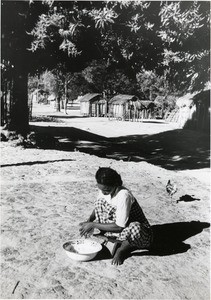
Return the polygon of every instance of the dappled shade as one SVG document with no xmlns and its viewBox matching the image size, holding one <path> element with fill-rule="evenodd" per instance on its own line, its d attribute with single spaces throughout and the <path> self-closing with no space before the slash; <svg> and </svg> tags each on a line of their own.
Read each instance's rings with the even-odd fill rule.
<svg viewBox="0 0 211 300">
<path fill-rule="evenodd" d="M 95 155 L 100 157 L 104 157 L 118 160 L 138 162 L 142 161 L 146 161 L 155 165 L 171 170 L 183 170 L 190 169 L 209 168 L 209 152 L 210 146 L 209 135 L 189 130 L 185 130 L 179 129 L 152 135 L 134 135 L 111 138 L 107 138 L 90 132 L 72 127 L 72 128 L 51 126 L 45 127 L 32 125 L 30 129 L 41 134 L 53 137 L 58 141 L 55 144 L 55 149 L 66 151 L 79 151 Z"/>
</svg>

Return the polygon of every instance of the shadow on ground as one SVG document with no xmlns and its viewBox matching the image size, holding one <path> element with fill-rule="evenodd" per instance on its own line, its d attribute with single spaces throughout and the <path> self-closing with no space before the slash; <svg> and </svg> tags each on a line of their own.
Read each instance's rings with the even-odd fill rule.
<svg viewBox="0 0 211 300">
<path fill-rule="evenodd" d="M 73 161 L 73 159 L 61 159 L 59 160 L 55 160 L 39 161 L 32 161 L 19 163 L 11 164 L 3 164 L 2 163 L 1 168 L 4 167 L 18 166 L 29 165 L 44 164 L 58 162 L 69 161 Z"/>
<path fill-rule="evenodd" d="M 200 201 L 201 199 L 193 197 L 193 195 L 190 195 L 186 194 L 182 196 L 176 201 L 176 203 L 181 202 L 187 202 Z"/>
<path fill-rule="evenodd" d="M 170 223 L 158 225 L 152 225 L 153 235 L 153 242 L 152 246 L 150 250 L 137 250 L 125 256 L 124 260 L 130 257 L 135 256 L 165 256 L 174 255 L 186 252 L 191 249 L 191 245 L 184 243 L 185 240 L 202 232 L 206 228 L 210 228 L 210 223 L 197 221 L 193 221 L 189 222 Z M 110 252 L 105 245 L 103 248 L 93 260 L 100 260 L 111 259 L 112 257 Z"/>
<path fill-rule="evenodd" d="M 62 119 L 83 119 L 87 117 L 85 116 L 78 116 L 62 115 L 62 114 L 58 116 L 59 115 L 55 115 L 51 114 L 53 115 L 43 116 L 32 116 L 31 120 L 30 121 L 31 123 L 36 122 L 52 122 L 61 123 L 62 121 Z"/>
<path fill-rule="evenodd" d="M 151 250 L 149 250 L 138 252 L 134 252 L 129 256 L 141 256 L 145 255 L 156 256 L 160 256 L 173 255 L 178 253 L 182 253 L 188 251 L 192 245 L 184 243 L 185 240 L 202 232 L 206 228 L 210 227 L 210 223 L 205 222 L 193 221 L 190 222 L 183 222 L 173 223 L 158 225 L 153 225 L 152 228 L 154 236 L 154 241 Z"/>
<path fill-rule="evenodd" d="M 45 137 L 42 140 L 50 141 L 49 137 L 57 141 L 56 143 L 51 143 L 51 142 L 39 145 L 39 148 L 50 149 L 54 149 L 66 151 L 78 151 L 95 155 L 101 157 L 110 158 L 118 160 L 138 162 L 145 161 L 162 167 L 171 170 L 181 170 L 190 169 L 209 168 L 209 158 L 210 140 L 208 134 L 190 130 L 180 129 L 173 130 L 151 135 L 131 135 L 112 138 L 108 138 L 86 131 L 74 127 L 38 126 L 32 125 L 31 130 Z"/>
</svg>

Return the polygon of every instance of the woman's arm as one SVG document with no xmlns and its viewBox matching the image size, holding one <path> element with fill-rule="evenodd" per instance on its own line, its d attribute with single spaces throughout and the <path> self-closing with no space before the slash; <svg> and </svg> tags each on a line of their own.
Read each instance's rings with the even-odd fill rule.
<svg viewBox="0 0 211 300">
<path fill-rule="evenodd" d="M 101 224 L 103 223 L 89 222 L 85 222 L 78 224 L 81 226 L 79 230 L 81 235 L 82 236 L 88 234 L 92 229 L 96 228 L 102 231 L 106 231 L 118 233 L 122 231 L 124 228 L 125 227 L 121 227 L 114 223 L 107 223 Z"/>
<path fill-rule="evenodd" d="M 103 231 L 113 232 L 118 233 L 120 232 L 125 228 L 123 227 L 118 226 L 116 223 L 95 223 L 94 221 L 93 225 L 95 229 L 96 228 Z"/>
</svg>

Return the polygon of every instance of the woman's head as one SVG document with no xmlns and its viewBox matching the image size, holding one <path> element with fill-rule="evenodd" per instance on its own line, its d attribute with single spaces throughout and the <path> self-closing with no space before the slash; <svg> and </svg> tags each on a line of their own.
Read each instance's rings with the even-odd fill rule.
<svg viewBox="0 0 211 300">
<path fill-rule="evenodd" d="M 111 194 L 116 188 L 117 187 L 122 186 L 122 180 L 120 175 L 114 170 L 110 168 L 99 168 L 97 172 L 96 173 L 95 177 L 99 188 L 105 196 L 106 195 Z"/>
</svg>

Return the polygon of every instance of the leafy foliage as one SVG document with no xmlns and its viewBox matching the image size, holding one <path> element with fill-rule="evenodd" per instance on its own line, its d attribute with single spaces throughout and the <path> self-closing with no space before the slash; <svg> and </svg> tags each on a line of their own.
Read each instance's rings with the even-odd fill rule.
<svg viewBox="0 0 211 300">
<path fill-rule="evenodd" d="M 138 73 L 137 76 L 138 89 L 142 95 L 144 99 L 154 100 L 157 96 L 161 95 L 165 97 L 169 91 L 169 87 L 168 87 L 164 76 L 158 76 L 155 72 L 151 71 L 147 71 L 143 69 L 142 72 Z"/>
<path fill-rule="evenodd" d="M 47 69 L 52 71 L 56 79 L 55 88 L 58 94 L 62 94 L 69 78 L 72 83 L 72 90 L 80 90 L 76 83 L 75 78 L 80 78 L 84 91 L 89 90 L 103 91 L 108 95 L 118 92 L 137 93 L 153 99 L 158 95 L 165 95 L 167 91 L 176 90 L 180 92 L 202 90 L 209 79 L 210 67 L 210 5 L 209 1 L 88 1 L 54 1 L 50 0 L 36 1 L 10 1 L 2 0 L 2 64 L 4 75 L 20 84 L 18 77 L 28 74 L 38 74 Z M 14 90 L 16 104 L 21 107 L 24 97 Z M 21 110 L 14 109 L 13 113 L 17 122 L 22 119 Z M 20 113 L 19 120 L 14 114 Z M 21 92 L 26 96 L 26 91 Z M 95 65 L 92 61 L 98 61 Z"/>
<path fill-rule="evenodd" d="M 209 25 L 210 19 L 208 2 L 184 1 L 113 1 L 87 2 L 75 1 L 44 1 L 48 6 L 46 13 L 42 13 L 30 34 L 34 38 L 31 47 L 31 51 L 42 49 L 55 52 L 61 50 L 70 57 L 69 70 L 73 67 L 75 61 L 75 71 L 82 69 L 93 60 L 104 59 L 106 63 L 124 71 L 129 78 L 135 79 L 137 74 L 143 69 L 155 72 L 160 75 L 167 74 L 167 78 L 173 88 L 188 90 L 202 89 L 204 84 L 209 80 Z M 62 56 L 57 54 L 57 64 Z M 63 61 L 67 60 L 64 55 Z M 51 44 L 57 46 L 52 48 Z M 79 61 L 78 70 L 76 66 Z M 32 5 L 36 6 L 34 1 Z"/>
<path fill-rule="evenodd" d="M 161 24 L 161 28 L 159 34 L 164 44 L 164 58 L 162 63 L 169 71 L 169 80 L 175 84 L 176 88 L 184 91 L 189 89 L 191 91 L 203 89 L 205 84 L 209 79 L 210 66 L 209 61 L 210 52 L 209 41 L 209 37 L 210 33 L 209 28 L 210 19 L 209 10 L 209 2 L 196 2 L 191 1 L 189 2 L 176 2 L 164 3 L 160 10 Z"/>
<path fill-rule="evenodd" d="M 101 8 L 103 9 L 94 9 L 88 14 L 94 19 L 95 23 L 95 26 L 96 28 L 105 29 L 107 24 L 113 24 L 118 16 L 116 12 L 111 8 L 105 7 Z"/>
<path fill-rule="evenodd" d="M 86 80 L 90 85 L 92 92 L 96 92 L 105 93 L 105 96 L 109 98 L 115 94 L 119 93 L 124 94 L 137 94 L 136 87 L 136 80 L 130 78 L 125 74 L 123 70 L 115 68 L 113 68 L 103 60 L 99 61 L 93 60 L 89 65 L 89 66 L 82 71 L 82 74 Z"/>
</svg>

